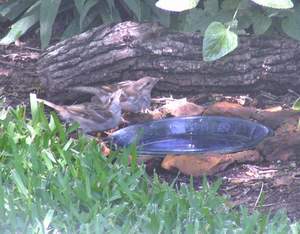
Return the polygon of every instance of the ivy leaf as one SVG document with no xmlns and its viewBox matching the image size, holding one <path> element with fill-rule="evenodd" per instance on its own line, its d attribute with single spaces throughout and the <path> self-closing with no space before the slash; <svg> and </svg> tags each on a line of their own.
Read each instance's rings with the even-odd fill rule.
<svg viewBox="0 0 300 234">
<path fill-rule="evenodd" d="M 298 40 L 300 40 L 300 26 L 299 28 L 300 22 L 300 6 L 299 6 L 292 10 L 295 10 L 286 17 L 288 18 L 283 19 L 281 25 L 282 28 L 285 33 L 292 38 Z"/>
<path fill-rule="evenodd" d="M 245 10 L 250 8 L 250 2 L 249 4 L 248 0 L 223 0 L 221 4 L 221 9 L 226 10 L 236 10 L 238 6 L 239 10 Z"/>
<path fill-rule="evenodd" d="M 205 1 L 204 4 L 204 10 L 212 15 L 216 15 L 218 13 L 219 9 L 219 1 L 217 0 L 207 0 L 209 1 Z"/>
<path fill-rule="evenodd" d="M 269 28 L 271 26 L 272 22 L 271 18 L 262 13 L 263 12 L 255 11 L 253 9 L 251 16 L 252 24 L 254 32 L 256 35 L 260 35 L 265 33 Z"/>
<path fill-rule="evenodd" d="M 233 32 L 232 32 L 221 23 L 219 22 L 212 22 L 208 27 L 205 32 L 203 42 L 203 57 L 204 61 L 213 61 L 218 59 L 226 55 L 235 49 L 238 45 L 238 36 Z"/>
<path fill-rule="evenodd" d="M 292 1 L 290 0 L 250 0 L 262 6 L 278 9 L 286 9 L 293 8 L 294 5 Z"/>
<path fill-rule="evenodd" d="M 292 107 L 292 109 L 296 111 L 300 111 L 300 98 L 298 98 L 294 103 Z"/>
<path fill-rule="evenodd" d="M 155 5 L 159 8 L 166 10 L 171 11 L 179 12 L 192 9 L 196 7 L 199 1 L 200 0 L 158 0 Z"/>
<path fill-rule="evenodd" d="M 204 10 L 195 8 L 189 11 L 186 17 L 186 21 L 184 25 L 184 31 L 187 32 L 192 32 L 201 31 L 201 33 L 203 33 L 211 21 L 211 19 L 209 16 L 208 18 L 204 11 Z"/>
</svg>

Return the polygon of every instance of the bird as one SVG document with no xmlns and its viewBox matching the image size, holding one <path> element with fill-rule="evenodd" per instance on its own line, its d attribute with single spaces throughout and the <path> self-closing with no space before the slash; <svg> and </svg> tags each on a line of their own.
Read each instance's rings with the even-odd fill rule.
<svg viewBox="0 0 300 234">
<path fill-rule="evenodd" d="M 96 95 L 91 98 L 91 102 L 105 102 L 111 93 L 117 90 L 121 89 L 123 92 L 120 99 L 120 104 L 123 111 L 127 112 L 131 112 L 135 113 L 144 112 L 150 107 L 151 101 L 151 91 L 158 81 L 163 78 L 159 78 L 148 76 L 147 76 L 135 81 L 129 80 L 117 83 L 110 85 L 105 85 L 97 88 L 97 87 L 80 86 L 71 88 L 72 90 L 82 92 L 88 93 Z"/>
<path fill-rule="evenodd" d="M 62 119 L 66 121 L 71 121 L 78 122 L 83 133 L 98 132 L 104 131 L 109 129 L 116 128 L 122 120 L 122 116 L 120 102 L 120 97 L 122 93 L 122 90 L 118 90 L 111 94 L 106 101 L 102 103 L 98 102 L 92 102 L 73 105 L 68 106 L 64 105 L 58 105 L 48 101 L 39 98 L 36 100 L 48 106 L 57 111 Z"/>
</svg>

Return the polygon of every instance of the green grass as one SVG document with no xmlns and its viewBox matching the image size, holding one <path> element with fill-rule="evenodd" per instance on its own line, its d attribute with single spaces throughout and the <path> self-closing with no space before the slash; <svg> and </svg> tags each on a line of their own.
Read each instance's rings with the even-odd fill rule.
<svg viewBox="0 0 300 234">
<path fill-rule="evenodd" d="M 0 225 L 1 233 L 250 233 L 299 233 L 300 227 L 298 223 L 292 224 L 284 214 L 278 214 L 273 217 L 257 212 L 251 214 L 245 209 L 229 209 L 224 197 L 217 195 L 219 184 L 210 185 L 204 179 L 202 191 L 195 191 L 192 185 L 183 185 L 179 188 L 159 181 L 157 176 L 149 178 L 143 167 L 136 164 L 128 165 L 128 153 L 135 155 L 134 148 L 115 153 L 107 158 L 102 156 L 100 147 L 93 141 L 81 136 L 77 139 L 69 139 L 67 134 L 76 130 L 76 126 L 65 127 L 53 113 L 48 121 L 42 107 L 36 104 L 35 96 L 31 95 L 31 119 L 25 119 L 25 109 L 21 107 L 7 111 L 3 110 L 0 114 Z"/>
</svg>

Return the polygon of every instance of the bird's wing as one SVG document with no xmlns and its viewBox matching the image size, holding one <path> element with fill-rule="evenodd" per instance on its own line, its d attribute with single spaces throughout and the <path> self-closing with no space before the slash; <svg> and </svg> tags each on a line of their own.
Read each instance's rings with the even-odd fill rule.
<svg viewBox="0 0 300 234">
<path fill-rule="evenodd" d="M 95 105 L 91 103 L 89 103 L 84 105 L 82 104 L 69 106 L 67 107 L 66 108 L 72 116 L 76 117 L 81 118 L 89 119 L 96 122 L 103 122 L 109 118 L 113 117 L 112 116 L 112 113 L 110 112 L 108 108 L 103 108 L 103 107 L 99 105 Z"/>
<path fill-rule="evenodd" d="M 98 87 L 82 86 L 76 86 L 78 87 L 74 87 L 70 88 L 71 90 L 76 91 L 87 93 L 93 94 L 99 96 L 103 96 L 110 95 L 111 92 L 102 88 L 103 87 Z"/>
<path fill-rule="evenodd" d="M 113 84 L 109 85 L 105 85 L 101 86 L 101 89 L 106 92 L 108 93 L 112 93 L 116 92 L 119 88 L 118 84 Z"/>
</svg>

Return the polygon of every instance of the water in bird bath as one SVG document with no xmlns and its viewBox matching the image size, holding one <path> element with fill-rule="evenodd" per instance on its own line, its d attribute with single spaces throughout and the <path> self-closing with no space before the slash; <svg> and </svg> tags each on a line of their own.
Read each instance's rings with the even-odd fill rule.
<svg viewBox="0 0 300 234">
<path fill-rule="evenodd" d="M 177 134 L 179 135 L 174 135 L 170 137 L 159 139 L 153 140 L 148 142 L 144 142 L 137 148 L 144 151 L 153 151 L 153 149 L 160 152 L 163 151 L 167 151 L 171 152 L 174 151 L 193 152 L 197 149 L 201 149 L 200 152 L 217 151 L 230 147 L 240 147 L 247 144 L 248 138 L 241 136 L 235 136 L 233 135 L 225 137 L 221 135 L 197 135 Z"/>
<path fill-rule="evenodd" d="M 172 118 L 135 125 L 124 128 L 112 134 L 110 141 L 120 147 L 125 147 L 133 143 L 135 143 L 140 154 L 149 155 L 164 155 L 170 153 L 178 154 L 204 152 L 221 152 L 219 153 L 235 152 L 253 147 L 267 136 L 272 133 L 267 127 L 253 122 L 235 118 L 219 117 L 210 117 L 197 116 L 193 117 L 184 117 Z"/>
</svg>

